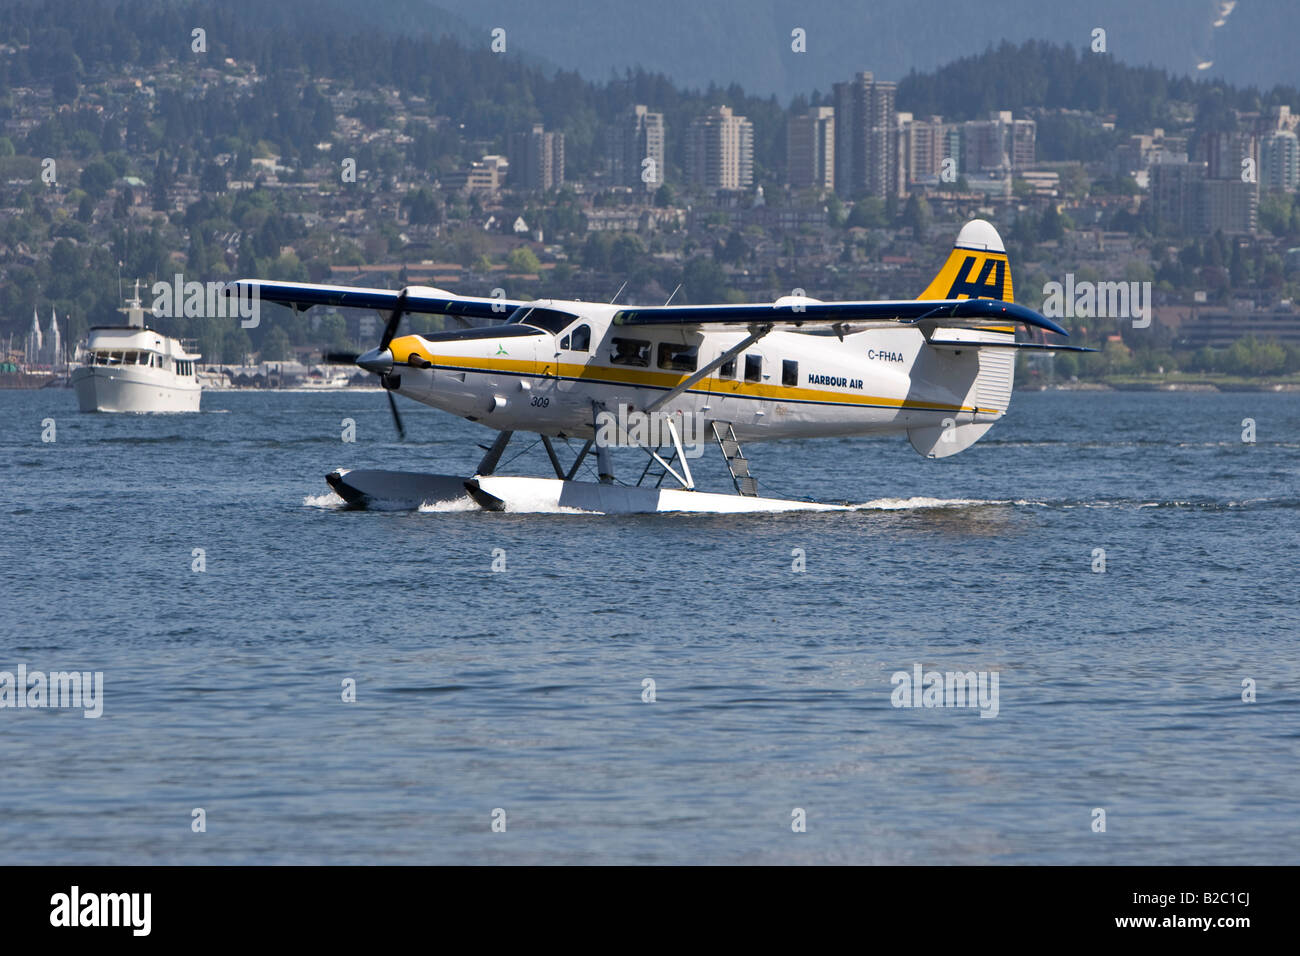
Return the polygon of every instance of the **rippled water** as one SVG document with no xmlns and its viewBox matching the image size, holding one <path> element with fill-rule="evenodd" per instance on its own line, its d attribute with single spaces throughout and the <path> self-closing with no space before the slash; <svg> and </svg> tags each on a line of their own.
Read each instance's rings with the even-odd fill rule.
<svg viewBox="0 0 1300 956">
<path fill-rule="evenodd" d="M 402 400 L 411 443 L 394 442 L 382 393 L 207 393 L 199 416 L 78 415 L 71 391 L 0 392 L 3 590 L 0 669 L 103 671 L 103 717 L 65 710 L 0 709 L 0 863 L 611 862 L 1300 863 L 1300 677 L 1297 542 L 1300 519 L 1300 394 L 1017 393 L 1009 417 L 972 449 L 943 462 L 921 460 L 902 439 L 790 442 L 746 447 L 763 492 L 869 504 L 853 512 L 736 516 L 594 516 L 338 510 L 322 479 L 335 466 L 470 473 L 490 432 Z M 919 663 L 927 670 L 998 672 L 999 711 L 893 708 L 891 675 Z M 706 490 L 730 490 L 713 452 L 694 466 Z M 547 474 L 546 457 L 535 447 L 507 470 Z M 357 421 L 357 443 L 340 441 L 342 418 Z M 1255 419 L 1258 442 L 1242 443 L 1242 419 Z M 807 833 L 792 833 L 792 809 L 806 811 Z M 192 810 L 205 809 L 207 832 L 191 832 Z M 1092 832 L 1094 807 L 1106 810 L 1106 833 Z M 493 809 L 505 810 L 507 832 L 492 833 Z M 40 441 L 45 418 L 55 419 L 56 442 Z M 1244 679 L 1255 681 L 1257 703 L 1242 703 Z M 803 549 L 807 572 L 792 572 L 793 549 Z M 340 700 L 347 679 L 356 680 L 356 703 Z M 494 549 L 504 549 L 505 572 L 491 571 Z M 644 679 L 655 681 L 656 701 L 642 702 Z"/>
</svg>

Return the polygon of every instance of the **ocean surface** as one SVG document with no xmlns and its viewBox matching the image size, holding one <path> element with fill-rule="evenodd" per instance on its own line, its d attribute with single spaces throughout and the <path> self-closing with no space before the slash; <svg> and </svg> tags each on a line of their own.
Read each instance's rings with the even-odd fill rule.
<svg viewBox="0 0 1300 956">
<path fill-rule="evenodd" d="M 1016 393 L 1008 417 L 971 449 L 944 461 L 922 460 L 902 438 L 747 445 L 763 494 L 863 503 L 851 512 L 691 517 L 341 510 L 322 478 L 339 465 L 470 474 L 491 432 L 400 398 L 410 440 L 396 442 L 382 392 L 204 394 L 202 414 L 186 416 L 83 415 L 69 390 L 0 393 L 0 670 L 103 672 L 102 717 L 71 709 L 0 709 L 0 864 L 279 863 L 515 863 L 1300 864 L 1300 394 Z M 971 707 L 893 707 L 894 673 L 984 671 L 999 678 L 996 718 Z M 730 491 L 720 456 L 714 450 L 694 464 L 704 490 Z M 534 447 L 504 471 L 548 475 L 545 455 Z M 634 450 L 619 457 L 623 479 L 641 473 Z M 341 441 L 345 418 L 356 420 L 356 442 Z M 1255 421 L 1256 442 L 1242 442 L 1243 419 Z"/>
</svg>

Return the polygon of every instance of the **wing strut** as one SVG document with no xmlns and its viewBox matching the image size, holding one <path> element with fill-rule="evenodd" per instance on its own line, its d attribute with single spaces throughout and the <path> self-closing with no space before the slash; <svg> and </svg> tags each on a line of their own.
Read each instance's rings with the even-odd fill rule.
<svg viewBox="0 0 1300 956">
<path fill-rule="evenodd" d="M 648 413 L 671 401 L 689 389 L 693 387 L 726 362 L 734 358 L 740 353 L 770 332 L 773 327 L 769 325 L 751 326 L 750 334 L 743 340 L 697 371 L 673 389 L 651 402 L 644 410 Z"/>
<path fill-rule="evenodd" d="M 499 434 L 480 462 L 475 472 L 475 476 L 487 476 L 493 474 L 513 434 L 511 430 L 503 430 Z"/>
</svg>

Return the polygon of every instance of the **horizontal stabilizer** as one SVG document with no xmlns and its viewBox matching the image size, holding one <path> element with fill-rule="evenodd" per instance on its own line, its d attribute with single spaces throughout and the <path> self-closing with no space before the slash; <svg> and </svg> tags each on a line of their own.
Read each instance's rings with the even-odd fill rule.
<svg viewBox="0 0 1300 956">
<path fill-rule="evenodd" d="M 927 344 L 934 348 L 958 351 L 974 348 L 983 349 L 987 348 L 1054 352 L 1055 351 L 1092 352 L 1097 350 L 1088 347 L 1027 342 L 1018 342 L 1004 336 L 996 340 L 986 340 L 980 330 L 955 328 L 935 328 L 927 338 Z"/>
</svg>

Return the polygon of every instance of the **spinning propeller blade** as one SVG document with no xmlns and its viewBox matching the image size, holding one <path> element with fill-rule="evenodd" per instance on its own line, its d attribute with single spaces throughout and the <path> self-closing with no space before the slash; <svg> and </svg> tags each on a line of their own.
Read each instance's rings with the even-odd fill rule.
<svg viewBox="0 0 1300 956">
<path fill-rule="evenodd" d="M 405 429 L 394 398 L 391 390 L 386 390 L 386 392 L 394 424 L 400 440 L 405 440 Z"/>
<path fill-rule="evenodd" d="M 404 313 L 407 299 L 407 291 L 404 287 L 398 297 L 394 309 L 384 330 L 378 348 L 382 351 L 388 348 L 396 332 Z"/>
<path fill-rule="evenodd" d="M 407 291 L 404 287 L 399 295 L 393 311 L 384 329 L 378 349 L 382 351 L 387 350 L 399 326 L 404 313 L 407 299 Z M 403 423 L 391 390 L 388 390 L 388 377 L 384 375 L 383 380 L 394 424 L 400 440 L 405 440 L 405 431 Z"/>
<path fill-rule="evenodd" d="M 394 308 L 384 328 L 380 343 L 376 348 L 360 355 L 337 352 L 327 353 L 326 360 L 350 361 L 362 368 L 380 376 L 381 385 L 385 388 L 394 425 L 400 440 L 405 439 L 405 428 L 391 390 L 400 387 L 400 375 L 393 375 L 393 357 L 389 349 L 405 311 L 407 292 L 404 288 L 399 294 Z M 429 367 L 427 362 L 422 366 L 414 362 L 407 362 L 414 367 Z"/>
</svg>

